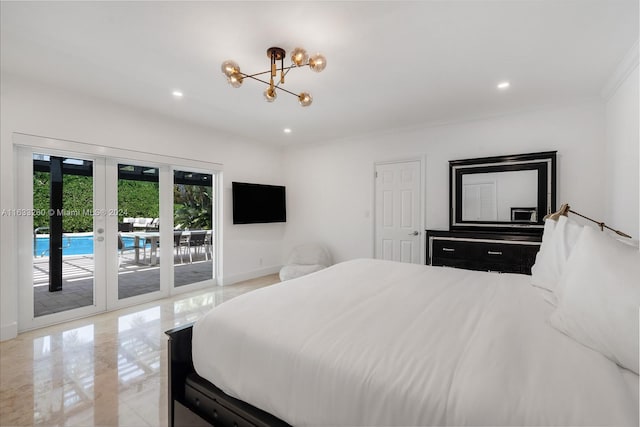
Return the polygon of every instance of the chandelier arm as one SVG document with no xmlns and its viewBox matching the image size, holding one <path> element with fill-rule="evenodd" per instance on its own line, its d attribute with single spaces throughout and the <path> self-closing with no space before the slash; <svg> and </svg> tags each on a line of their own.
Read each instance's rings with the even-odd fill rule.
<svg viewBox="0 0 640 427">
<path fill-rule="evenodd" d="M 286 67 L 281 68 L 280 70 L 288 70 L 286 71 L 296 68 L 301 68 L 305 66 L 309 66 L 309 63 L 298 66 L 294 65 L 293 65 Z"/>
<path fill-rule="evenodd" d="M 281 90 L 294 96 L 297 98 L 299 98 L 299 94 L 294 93 L 281 87 L 277 87 L 278 90 Z"/>
<path fill-rule="evenodd" d="M 265 71 L 249 75 L 241 72 L 240 73 L 243 77 L 248 78 L 252 78 L 255 76 L 263 75 L 264 74 L 271 73 L 271 70 L 266 70 L 268 71 Z"/>
<path fill-rule="evenodd" d="M 286 70 L 285 74 L 284 72 L 284 76 L 285 78 L 287 74 L 288 76 L 288 73 L 291 69 L 291 67 L 288 67 Z M 275 88 L 280 88 L 280 84 L 284 84 L 281 82 L 279 82 L 276 86 L 275 84 Z"/>
<path fill-rule="evenodd" d="M 250 78 L 257 81 L 261 82 L 267 85 L 268 86 L 270 86 L 270 82 L 254 77 L 256 75 L 246 75 L 242 73 L 241 74 L 246 78 Z M 276 88 L 292 95 L 296 97 L 298 99 L 299 95 L 290 91 L 280 87 L 276 87 Z"/>
<path fill-rule="evenodd" d="M 255 76 L 263 75 L 264 74 L 271 73 L 271 70 L 266 70 L 268 71 L 265 71 L 249 75 L 242 72 L 240 72 L 241 75 L 246 78 L 251 78 Z M 278 69 L 275 71 L 281 71 L 286 70 L 285 76 L 291 69 L 295 68 L 299 68 L 310 65 L 308 64 L 303 64 L 305 65 L 296 66 L 294 65 Z"/>
</svg>

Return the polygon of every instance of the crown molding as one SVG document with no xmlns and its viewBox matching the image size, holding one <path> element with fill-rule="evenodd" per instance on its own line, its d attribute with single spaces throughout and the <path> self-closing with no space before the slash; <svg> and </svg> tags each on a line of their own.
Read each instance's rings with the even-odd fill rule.
<svg viewBox="0 0 640 427">
<path fill-rule="evenodd" d="M 634 69 L 635 70 L 638 66 L 640 57 L 639 42 L 637 39 L 620 63 L 619 63 L 614 72 L 607 81 L 602 90 L 601 95 L 604 100 L 607 101 L 615 94 L 617 90 L 624 82 Z"/>
</svg>

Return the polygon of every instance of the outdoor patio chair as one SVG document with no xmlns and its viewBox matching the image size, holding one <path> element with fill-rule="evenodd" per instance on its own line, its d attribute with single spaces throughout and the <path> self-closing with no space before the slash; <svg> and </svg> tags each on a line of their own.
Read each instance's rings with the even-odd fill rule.
<svg viewBox="0 0 640 427">
<path fill-rule="evenodd" d="M 183 263 L 183 260 L 181 248 L 182 247 L 181 242 L 183 237 L 182 235 L 182 231 L 180 230 L 174 230 L 174 248 L 176 252 L 176 255 L 180 255 L 181 263 Z"/>
<path fill-rule="evenodd" d="M 189 235 L 187 242 L 186 240 L 186 245 L 189 251 L 190 263 L 193 263 L 192 250 L 193 249 L 198 253 L 201 247 L 205 256 L 205 260 L 208 259 L 205 249 L 205 243 L 206 231 L 191 231 Z"/>
<path fill-rule="evenodd" d="M 121 232 L 132 232 L 133 230 L 133 223 L 131 222 L 119 222 L 118 225 L 118 231 Z"/>
<path fill-rule="evenodd" d="M 146 259 L 146 245 L 143 240 L 143 244 L 138 246 L 135 245 L 127 246 L 122 238 L 121 233 L 118 233 L 118 237 L 119 263 L 117 264 L 120 264 L 120 256 L 125 255 L 123 254 L 127 251 L 143 249 L 143 259 Z"/>
<path fill-rule="evenodd" d="M 154 218 L 149 224 L 146 228 L 147 231 L 157 231 L 159 228 L 159 218 Z"/>
<path fill-rule="evenodd" d="M 212 259 L 213 258 L 213 254 L 212 239 L 213 238 L 212 231 L 207 231 L 206 233 L 204 245 L 205 245 L 205 252 L 209 254 L 209 258 Z"/>
<path fill-rule="evenodd" d="M 136 229 L 145 229 L 149 226 L 150 226 L 153 220 L 153 218 L 146 218 L 138 217 L 134 219 L 133 226 Z"/>
</svg>

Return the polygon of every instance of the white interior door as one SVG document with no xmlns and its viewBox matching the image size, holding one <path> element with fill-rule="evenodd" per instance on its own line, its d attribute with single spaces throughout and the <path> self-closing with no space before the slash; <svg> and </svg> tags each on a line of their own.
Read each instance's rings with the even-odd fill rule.
<svg viewBox="0 0 640 427">
<path fill-rule="evenodd" d="M 421 222 L 422 212 L 421 189 L 421 165 L 419 161 L 405 161 L 407 162 L 385 163 L 376 164 L 375 169 L 375 258 L 413 263 L 421 263 Z"/>
</svg>

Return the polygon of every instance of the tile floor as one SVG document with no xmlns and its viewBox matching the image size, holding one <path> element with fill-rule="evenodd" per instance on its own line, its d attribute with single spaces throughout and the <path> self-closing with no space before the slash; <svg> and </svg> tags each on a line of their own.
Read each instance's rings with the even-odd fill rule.
<svg viewBox="0 0 640 427">
<path fill-rule="evenodd" d="M 212 307 L 238 295 L 280 281 L 276 274 L 224 287 L 184 294 L 170 298 L 20 334 L 16 339 L 0 343 L 0 426 L 167 426 L 167 338 L 163 331 L 196 320 Z"/>
</svg>

